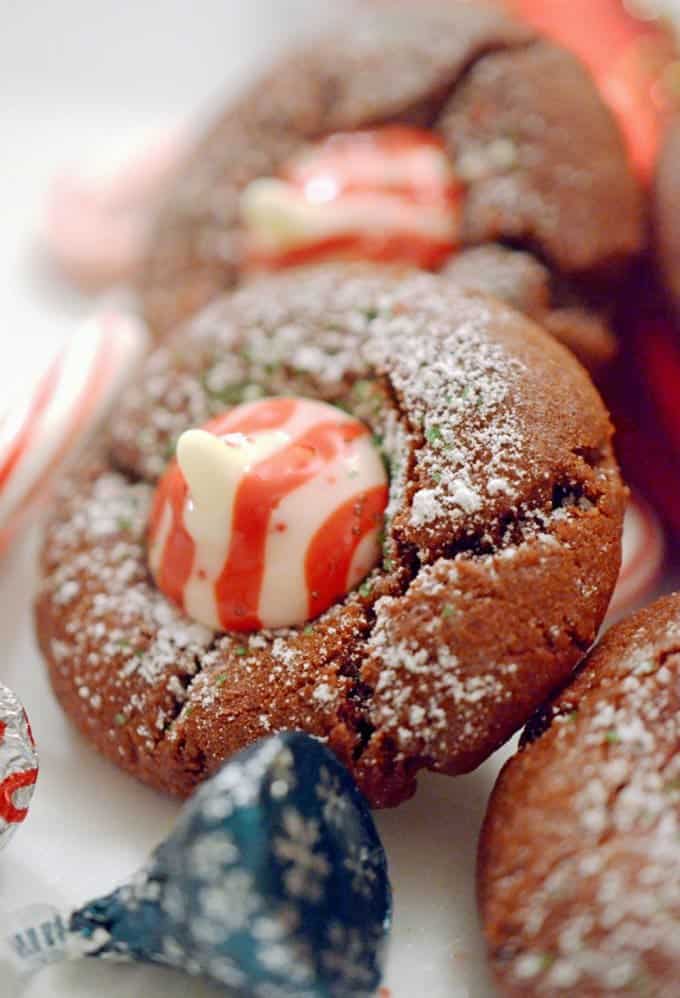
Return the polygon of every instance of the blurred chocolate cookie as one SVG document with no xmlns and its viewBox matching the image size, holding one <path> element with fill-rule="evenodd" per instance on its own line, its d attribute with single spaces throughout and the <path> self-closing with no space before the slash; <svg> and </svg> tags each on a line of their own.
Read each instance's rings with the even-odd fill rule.
<svg viewBox="0 0 680 998">
<path fill-rule="evenodd" d="M 440 144 L 461 190 L 450 254 L 476 244 L 508 244 L 532 255 L 537 266 L 573 283 L 574 309 L 555 318 L 555 334 L 596 360 L 611 349 L 602 311 L 590 308 L 590 289 L 593 283 L 609 292 L 643 241 L 641 200 L 618 129 L 589 75 L 572 55 L 535 35 L 529 27 L 493 9 L 472 3 L 396 3 L 356 9 L 324 37 L 283 58 L 269 73 L 232 102 L 197 145 L 158 216 L 140 284 L 146 316 L 158 336 L 244 277 L 243 192 L 258 178 L 285 176 L 296 159 L 329 137 L 402 126 L 431 133 Z M 486 257 L 479 256 L 479 284 L 487 283 Z M 511 288 L 509 298 L 522 298 Z"/>
</svg>

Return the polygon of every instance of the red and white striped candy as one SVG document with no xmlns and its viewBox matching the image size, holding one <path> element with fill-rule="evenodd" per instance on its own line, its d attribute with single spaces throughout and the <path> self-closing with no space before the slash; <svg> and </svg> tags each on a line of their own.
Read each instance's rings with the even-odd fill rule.
<svg viewBox="0 0 680 998">
<path fill-rule="evenodd" d="M 332 135 L 287 164 L 279 177 L 254 180 L 243 192 L 241 206 L 246 232 L 246 267 L 279 268 L 328 258 L 344 258 L 402 262 L 434 270 L 457 247 L 462 189 L 440 137 L 428 131 L 407 126 L 392 125 L 373 130 Z"/>
<path fill-rule="evenodd" d="M 191 430 L 179 438 L 176 461 L 170 465 L 157 490 L 151 517 L 149 548 L 150 567 L 159 588 L 193 618 L 215 629 L 242 631 L 298 625 L 314 618 L 353 589 L 380 559 L 380 535 L 388 492 L 386 470 L 367 427 L 335 407 L 312 399 L 276 398 L 240 405 L 207 424 L 203 430 Z"/>
<path fill-rule="evenodd" d="M 25 820 L 38 776 L 38 758 L 29 722 L 23 707 L 13 692 L 0 682 L 0 849 L 6 845 L 19 824 Z"/>
<path fill-rule="evenodd" d="M 111 311 L 104 311 L 83 323 L 66 345 L 31 383 L 24 386 L 0 416 L 0 552 L 6 547 L 36 499 L 43 496 L 49 479 L 104 414 L 115 396 L 139 360 L 145 348 L 147 337 L 143 326 L 136 319 Z"/>
<path fill-rule="evenodd" d="M 608 624 L 641 605 L 652 592 L 661 574 L 665 550 L 664 537 L 659 521 L 650 507 L 637 496 L 630 499 L 625 515 L 622 548 L 622 563 L 618 580 L 608 611 Z"/>
<path fill-rule="evenodd" d="M 49 192 L 45 217 L 44 240 L 50 256 L 66 276 L 76 284 L 88 290 L 106 287 L 112 283 L 132 279 L 143 260 L 155 207 L 179 170 L 188 146 L 187 137 L 183 130 L 176 129 L 164 135 L 111 177 L 85 177 L 81 171 L 72 170 L 56 178 Z"/>
</svg>

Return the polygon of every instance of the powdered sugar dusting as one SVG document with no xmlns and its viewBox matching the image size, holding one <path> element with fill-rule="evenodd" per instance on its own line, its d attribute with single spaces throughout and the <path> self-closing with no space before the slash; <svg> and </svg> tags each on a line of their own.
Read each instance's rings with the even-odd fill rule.
<svg viewBox="0 0 680 998">
<path fill-rule="evenodd" d="M 379 731 L 392 733 L 400 747 L 397 759 L 409 754 L 417 743 L 419 751 L 443 756 L 452 737 L 461 749 L 473 747 L 478 739 L 483 716 L 509 696 L 507 681 L 518 668 L 513 661 L 489 661 L 482 673 L 470 669 L 470 663 L 459 659 L 448 646 L 443 636 L 442 625 L 455 612 L 452 606 L 444 605 L 444 615 L 425 616 L 419 630 L 412 638 L 405 636 L 400 626 L 401 598 L 383 597 L 374 605 L 375 623 L 366 646 L 367 662 L 377 662 L 378 670 L 372 702 L 371 720 Z M 423 598 L 453 593 L 457 578 L 456 562 L 440 563 L 421 570 L 415 585 Z"/>
<path fill-rule="evenodd" d="M 533 890 L 515 892 L 519 904 L 512 921 L 521 927 L 521 947 L 510 968 L 515 981 L 531 981 L 531 993 L 674 995 L 680 964 L 680 625 L 673 620 L 650 642 L 649 627 L 632 634 L 623 652 L 614 645 L 612 652 L 620 658 L 612 672 L 600 661 L 583 696 L 565 691 L 546 737 L 553 740 L 554 780 L 576 788 L 570 796 L 566 793 L 551 849 L 555 854 L 549 871 Z M 527 819 L 541 830 L 541 813 L 534 806 Z M 544 821 L 554 821 L 548 809 Z"/>
<path fill-rule="evenodd" d="M 152 490 L 145 483 L 131 484 L 119 474 L 106 471 L 96 478 L 83 498 L 69 481 L 63 485 L 56 501 L 64 507 L 63 520 L 51 532 L 50 558 L 53 566 L 45 575 L 42 587 L 63 610 L 63 632 L 52 641 L 53 652 L 65 675 L 70 675 L 74 662 L 82 662 L 86 667 L 72 677 L 81 698 L 88 699 L 94 714 L 116 703 L 116 727 L 122 727 L 145 711 L 148 704 L 158 702 L 156 732 L 140 732 L 146 748 L 151 751 L 167 720 L 174 716 L 176 703 L 184 698 L 186 679 L 197 672 L 200 658 L 213 641 L 213 633 L 185 617 L 152 586 L 147 577 L 144 538 Z"/>
<path fill-rule="evenodd" d="M 198 425 L 230 405 L 258 394 L 297 394 L 314 396 L 344 407 L 371 425 L 392 473 L 388 519 L 406 511 L 422 548 L 428 545 L 428 527 L 454 528 L 457 534 L 481 522 L 500 493 L 506 502 L 516 500 L 526 437 L 513 411 L 513 391 L 526 374 L 522 364 L 492 332 L 505 320 L 482 301 L 466 296 L 431 275 L 418 275 L 397 283 L 385 273 L 324 267 L 304 276 L 291 273 L 280 279 L 280 295 L 271 280 L 263 285 L 257 282 L 209 308 L 177 340 L 156 352 L 142 381 L 128 395 L 114 429 L 114 445 L 127 461 L 131 445 L 135 448 L 134 470 L 153 480 L 159 475 L 175 438 L 190 425 Z"/>
<path fill-rule="evenodd" d="M 512 571 L 512 557 L 526 543 L 552 549 L 558 571 L 578 571 L 578 561 L 563 545 L 557 529 L 568 537 L 572 519 L 601 516 L 595 501 L 588 510 L 562 488 L 553 504 L 553 484 L 573 456 L 569 433 L 545 454 L 523 399 L 541 362 L 543 346 L 528 327 L 526 350 L 519 316 L 425 273 L 405 278 L 374 268 L 323 267 L 257 281 L 215 304 L 157 350 L 117 410 L 106 460 L 67 483 L 49 531 L 44 589 L 61 683 L 99 695 L 101 712 L 116 710 L 116 721 L 141 753 L 163 742 L 176 743 L 180 770 L 185 745 L 211 746 L 216 759 L 259 735 L 294 725 L 337 743 L 346 758 L 370 757 L 372 739 L 388 732 L 397 760 L 418 757 L 444 767 L 457 752 L 485 751 L 501 738 L 497 710 L 518 686 L 514 650 L 477 664 L 452 651 L 455 620 L 443 625 L 447 591 L 457 589 L 458 552 L 479 565 L 486 554 Z M 306 628 L 241 637 L 214 635 L 192 625 L 153 588 L 146 565 L 145 527 L 154 483 L 172 454 L 177 435 L 238 403 L 264 394 L 315 397 L 343 408 L 368 424 L 391 472 L 382 565 L 345 600 Z M 574 663 L 579 648 L 563 618 L 523 667 L 548 658 L 556 673 Z M 392 630 L 399 609 L 422 598 L 418 641 Z M 591 619 L 599 588 L 584 578 L 575 606 Z M 603 439 L 605 473 L 592 495 L 619 488 Z M 543 622 L 527 618 L 525 647 L 532 648 Z M 111 745 L 123 754 L 127 743 L 111 731 Z M 96 732 L 97 717 L 90 713 L 84 722 Z M 463 581 L 457 612 L 465 613 Z M 373 676 L 363 674 L 366 662 L 377 667 Z M 90 701 L 78 694 L 78 714 Z M 386 764 L 384 755 L 365 766 Z M 536 358 L 528 371 L 524 356 Z"/>
<path fill-rule="evenodd" d="M 481 301 L 463 312 L 466 317 L 452 328 L 445 302 L 430 293 L 429 278 L 414 278 L 393 303 L 378 315 L 364 353 L 377 370 L 389 370 L 391 383 L 412 425 L 420 431 L 422 441 L 414 454 L 417 480 L 425 483 L 413 493 L 410 515 L 411 526 L 419 528 L 436 521 L 454 521 L 482 511 L 490 494 L 489 480 L 504 479 L 509 499 L 517 496 L 510 482 L 517 479 L 523 440 L 522 430 L 507 401 L 513 385 L 525 373 L 522 364 L 488 334 L 493 321 Z"/>
</svg>

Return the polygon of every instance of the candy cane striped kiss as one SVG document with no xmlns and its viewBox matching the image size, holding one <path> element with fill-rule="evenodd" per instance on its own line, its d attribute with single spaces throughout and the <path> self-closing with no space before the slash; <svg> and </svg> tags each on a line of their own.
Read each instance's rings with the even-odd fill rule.
<svg viewBox="0 0 680 998">
<path fill-rule="evenodd" d="M 179 438 L 176 457 L 158 486 L 151 517 L 149 556 L 151 570 L 160 589 L 194 618 L 215 629 L 242 631 L 297 625 L 314 618 L 352 590 L 380 560 L 380 535 L 388 493 L 386 471 L 367 426 L 338 409 L 315 399 L 275 398 L 237 406 L 199 430 L 189 430 Z"/>
<path fill-rule="evenodd" d="M 390 125 L 371 130 L 335 134 L 308 148 L 283 167 L 279 177 L 257 178 L 244 189 L 240 207 L 246 235 L 245 268 L 274 269 L 327 259 L 358 259 L 405 263 L 435 270 L 458 246 L 464 190 L 440 138 L 432 132 L 408 126 Z"/>
</svg>

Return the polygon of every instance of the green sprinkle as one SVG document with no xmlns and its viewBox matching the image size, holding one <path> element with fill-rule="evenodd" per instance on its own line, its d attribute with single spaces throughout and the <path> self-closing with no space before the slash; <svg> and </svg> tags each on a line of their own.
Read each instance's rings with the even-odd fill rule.
<svg viewBox="0 0 680 998">
<path fill-rule="evenodd" d="M 246 386 L 243 392 L 241 401 L 245 402 L 248 401 L 254 401 L 264 397 L 266 393 L 262 386 L 257 384 L 251 384 Z"/>
<path fill-rule="evenodd" d="M 628 986 L 632 994 L 638 995 L 641 998 L 654 998 L 655 991 L 648 975 L 640 974 L 633 979 Z"/>
<path fill-rule="evenodd" d="M 117 526 L 120 531 L 129 531 L 132 529 L 133 523 L 130 517 L 120 516 L 117 520 Z"/>
<path fill-rule="evenodd" d="M 428 428 L 425 434 L 426 439 L 430 444 L 434 444 L 442 440 L 442 436 L 441 429 L 435 425 Z"/>
<path fill-rule="evenodd" d="M 379 314 L 378 309 L 370 308 L 365 310 L 364 314 L 366 319 L 370 322 L 376 319 Z"/>
<path fill-rule="evenodd" d="M 467 400 L 470 396 L 472 390 L 470 385 L 466 385 L 462 392 L 460 397 L 465 400 Z"/>
<path fill-rule="evenodd" d="M 364 581 L 359 588 L 359 592 L 362 597 L 367 597 L 371 594 L 372 588 L 372 582 Z"/>
<path fill-rule="evenodd" d="M 431 474 L 431 478 L 434 484 L 440 484 L 440 483 L 442 479 L 442 474 L 439 472 L 432 472 Z"/>
<path fill-rule="evenodd" d="M 184 718 L 187 719 L 190 717 L 194 710 L 193 706 L 189 706 L 185 711 L 184 714 Z"/>
<path fill-rule="evenodd" d="M 361 399 L 366 399 L 371 394 L 372 388 L 372 382 L 362 379 L 356 381 L 353 386 L 353 392 Z"/>
<path fill-rule="evenodd" d="M 441 616 L 445 619 L 453 615 L 455 609 L 450 605 L 448 604 L 443 607 L 442 611 Z"/>
<path fill-rule="evenodd" d="M 217 677 L 215 684 L 218 687 L 222 687 L 228 679 L 228 675 L 225 673 Z"/>
<path fill-rule="evenodd" d="M 578 709 L 574 709 L 568 713 L 569 714 L 564 715 L 566 720 L 569 722 L 575 721 L 579 712 Z"/>
<path fill-rule="evenodd" d="M 116 647 L 120 648 L 122 650 L 130 650 L 131 646 L 130 642 L 124 639 L 115 643 Z"/>
<path fill-rule="evenodd" d="M 314 627 L 311 625 L 307 625 L 303 630 L 303 634 L 308 635 L 310 635 L 314 633 Z"/>
<path fill-rule="evenodd" d="M 393 570 L 394 564 L 391 558 L 385 558 L 383 562 L 383 566 L 385 571 L 390 572 Z"/>
<path fill-rule="evenodd" d="M 173 436 L 166 444 L 163 451 L 163 457 L 168 461 L 174 458 L 176 451 L 177 437 Z"/>
<path fill-rule="evenodd" d="M 118 726 L 123 726 L 127 720 L 126 716 L 122 713 L 117 713 L 114 717 L 114 723 Z"/>
<path fill-rule="evenodd" d="M 248 654 L 248 649 L 244 646 L 240 646 L 235 649 L 235 654 L 240 657 L 242 657 Z"/>
<path fill-rule="evenodd" d="M 210 371 L 201 377 L 201 384 L 204 391 L 210 398 L 211 400 L 219 402 L 227 406 L 239 404 L 247 397 L 250 399 L 261 397 L 264 393 L 262 387 L 249 382 L 239 382 L 226 385 L 219 388 L 212 387 L 209 382 Z"/>
<path fill-rule="evenodd" d="M 606 742 L 611 744 L 615 744 L 621 741 L 620 735 L 616 731 L 612 730 L 606 732 L 605 737 Z"/>
</svg>

